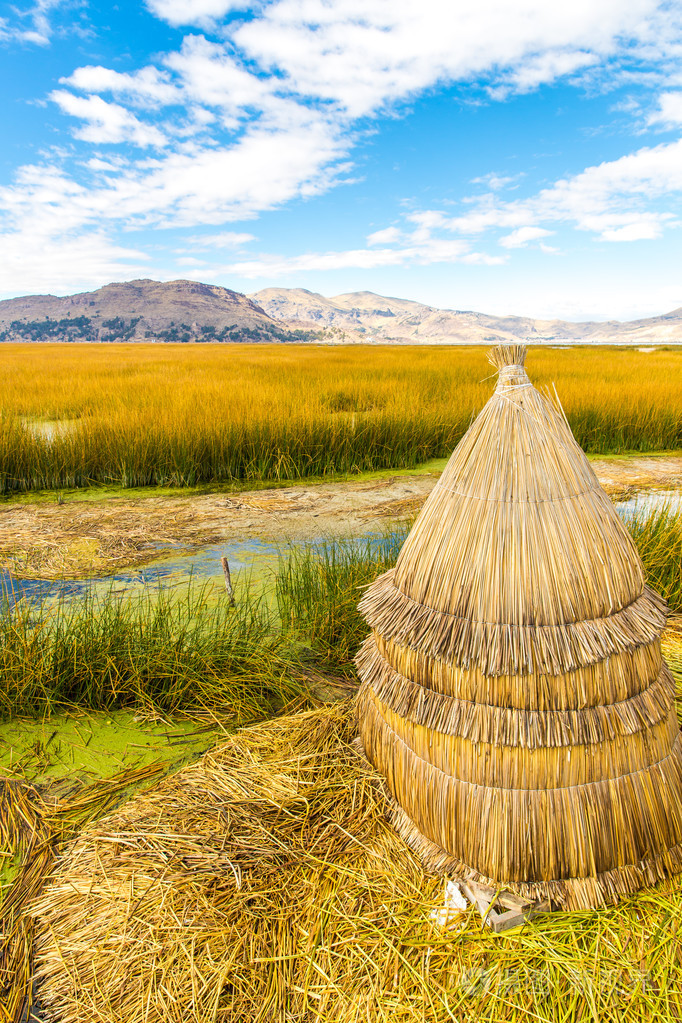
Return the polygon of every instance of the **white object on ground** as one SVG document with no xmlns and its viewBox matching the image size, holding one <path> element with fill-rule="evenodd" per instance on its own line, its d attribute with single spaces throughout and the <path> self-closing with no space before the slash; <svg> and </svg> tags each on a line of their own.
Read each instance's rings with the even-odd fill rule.
<svg viewBox="0 0 682 1023">
<path fill-rule="evenodd" d="M 450 929 L 456 928 L 460 930 L 464 928 L 466 922 L 465 917 L 468 906 L 467 900 L 462 893 L 458 883 L 449 879 L 445 884 L 444 895 L 444 903 L 442 907 L 434 908 L 429 917 L 438 927 Z"/>
</svg>

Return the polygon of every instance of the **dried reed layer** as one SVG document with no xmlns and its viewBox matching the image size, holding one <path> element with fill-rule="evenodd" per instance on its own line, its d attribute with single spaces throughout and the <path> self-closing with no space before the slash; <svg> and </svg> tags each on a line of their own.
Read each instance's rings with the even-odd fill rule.
<svg viewBox="0 0 682 1023">
<path fill-rule="evenodd" d="M 33 906 L 39 928 L 36 962 L 41 1017 L 59 1023 L 394 1023 L 552 1020 L 612 1023 L 679 1019 L 682 1009 L 678 932 L 682 917 L 682 889 L 676 880 L 628 901 L 616 910 L 577 914 L 550 914 L 500 938 L 483 927 L 472 909 L 462 931 L 441 929 L 430 918 L 443 899 L 443 881 L 428 874 L 387 821 L 388 801 L 383 783 L 354 746 L 353 707 L 350 703 L 270 721 L 248 729 L 82 833 L 66 851 L 44 894 Z"/>
<path fill-rule="evenodd" d="M 183 486 L 215 481 L 289 479 L 414 465 L 450 453 L 487 396 L 485 355 L 480 348 L 419 346 L 330 348 L 307 345 L 2 345 L 0 365 L 0 492 L 79 487 L 115 482 L 125 487 L 168 485 Z M 591 452 L 682 448 L 682 352 L 670 349 L 647 353 L 625 348 L 561 350 L 535 348 L 531 356 L 536 380 L 559 382 L 566 411 L 579 444 Z"/>
<path fill-rule="evenodd" d="M 61 844 L 91 820 L 111 810 L 129 789 L 161 774 L 164 764 L 157 763 L 125 770 L 109 778 L 97 780 L 81 788 L 62 801 L 47 803 L 34 787 L 20 781 L 0 778 L 0 848 L 4 856 L 13 856 L 17 861 L 18 868 L 13 881 L 2 890 L 0 902 L 0 1023 L 24 1023 L 28 1019 L 31 999 L 35 923 L 26 912 L 27 903 L 41 892 Z"/>
<path fill-rule="evenodd" d="M 521 345 L 493 348 L 490 359 L 500 372 L 497 389 L 456 449 L 403 546 L 395 567 L 376 579 L 359 604 L 373 631 L 356 658 L 363 684 L 358 701 L 360 731 L 369 759 L 386 779 L 396 802 L 394 820 L 401 834 L 432 868 L 515 885 L 519 891 L 570 908 L 593 908 L 682 868 L 682 743 L 673 702 L 673 682 L 661 655 L 660 636 L 666 620 L 666 602 L 645 584 L 645 573 L 634 543 L 575 440 L 559 406 L 536 392 L 523 368 L 525 350 Z"/>
</svg>

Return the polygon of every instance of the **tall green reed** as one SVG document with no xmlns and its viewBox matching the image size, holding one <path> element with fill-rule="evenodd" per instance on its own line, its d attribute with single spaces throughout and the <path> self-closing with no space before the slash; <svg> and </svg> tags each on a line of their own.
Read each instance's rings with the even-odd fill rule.
<svg viewBox="0 0 682 1023">
<path fill-rule="evenodd" d="M 663 595 L 668 602 L 671 613 L 682 613 L 682 513 L 672 509 L 669 505 L 662 508 L 638 512 L 627 521 L 627 527 L 636 544 L 651 586 Z"/>
<path fill-rule="evenodd" d="M 0 605 L 0 716 L 47 714 L 71 706 L 105 709 L 152 706 L 167 712 L 211 710 L 244 719 L 256 717 L 301 694 L 305 683 L 288 672 L 282 654 L 282 640 L 266 602 L 243 592 L 235 609 L 213 595 L 208 587 L 191 583 L 183 597 L 159 588 L 129 597 L 113 593 L 47 598 L 38 604 L 22 599 L 12 606 L 7 593 Z"/>
<path fill-rule="evenodd" d="M 323 660 L 336 667 L 348 667 L 367 631 L 367 625 L 357 609 L 363 590 L 380 573 L 393 567 L 410 526 L 408 522 L 398 522 L 377 536 L 358 540 L 333 538 L 320 542 L 294 548 L 287 557 L 281 559 L 276 581 L 276 596 L 282 621 L 285 626 L 304 635 Z"/>
</svg>

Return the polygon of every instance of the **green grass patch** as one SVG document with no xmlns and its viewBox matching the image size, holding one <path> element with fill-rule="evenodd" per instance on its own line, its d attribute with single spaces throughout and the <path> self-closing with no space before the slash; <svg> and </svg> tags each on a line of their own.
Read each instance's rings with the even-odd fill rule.
<svg viewBox="0 0 682 1023">
<path fill-rule="evenodd" d="M 409 523 L 401 522 L 387 528 L 386 532 L 374 538 L 340 540 L 333 539 L 294 548 L 288 557 L 281 559 L 276 582 L 276 595 L 282 622 L 291 629 L 303 634 L 324 661 L 336 667 L 348 668 L 360 644 L 367 633 L 367 625 L 356 608 L 363 591 L 378 574 L 394 566 L 410 527 Z"/>
<path fill-rule="evenodd" d="M 303 685 L 288 673 L 282 655 L 282 636 L 273 626 L 273 616 L 265 601 L 245 588 L 235 608 L 216 598 L 212 588 L 191 583 L 182 597 L 159 587 L 126 598 L 111 592 L 47 601 L 39 607 L 23 599 L 11 608 L 6 600 L 0 618 L 0 716 L 47 715 L 75 706 L 94 709 L 151 708 L 168 714 L 208 711 L 242 721 L 257 717 L 300 695 Z"/>
<path fill-rule="evenodd" d="M 651 586 L 665 597 L 672 612 L 682 614 L 682 514 L 665 507 L 661 509 L 638 513 L 627 522 L 627 527 L 636 544 Z"/>
</svg>

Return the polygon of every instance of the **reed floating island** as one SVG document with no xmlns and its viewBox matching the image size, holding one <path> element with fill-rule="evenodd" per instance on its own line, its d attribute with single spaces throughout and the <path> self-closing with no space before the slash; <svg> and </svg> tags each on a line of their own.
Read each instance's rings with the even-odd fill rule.
<svg viewBox="0 0 682 1023">
<path fill-rule="evenodd" d="M 372 584 L 359 605 L 373 631 L 356 658 L 363 684 L 358 697 L 358 723 L 367 756 L 386 779 L 394 800 L 393 821 L 402 836 L 431 868 L 515 890 L 527 898 L 546 899 L 569 909 L 595 908 L 682 869 L 682 741 L 674 704 L 674 681 L 661 655 L 660 637 L 666 621 L 666 602 L 648 586 L 636 547 L 574 438 L 559 406 L 536 391 L 524 370 L 525 346 L 494 347 L 489 358 L 499 372 L 496 391 L 457 447 L 404 544 L 396 565 Z"/>
<path fill-rule="evenodd" d="M 660 655 L 665 603 L 647 587 L 638 555 L 557 407 L 532 387 L 522 367 L 523 347 L 493 349 L 499 387 L 456 450 L 403 547 L 396 567 L 372 583 L 360 603 L 372 630 L 357 659 L 363 685 L 356 700 L 324 705 L 240 730 L 199 759 L 85 828 L 65 847 L 48 883 L 16 925 L 34 964 L 33 987 L 43 1020 L 64 1023 L 349 1023 L 556 1020 L 621 1022 L 625 1006 L 631 1019 L 679 1019 L 682 1009 L 677 932 L 682 914 L 682 886 L 672 875 L 682 867 L 682 764 L 672 679 Z M 461 931 L 439 924 L 445 883 L 438 871 L 584 912 L 547 914 L 506 938 L 482 927 L 472 909 Z M 627 900 L 627 894 L 669 875 L 664 883 Z M 617 910 L 591 911 L 619 900 Z"/>
</svg>

